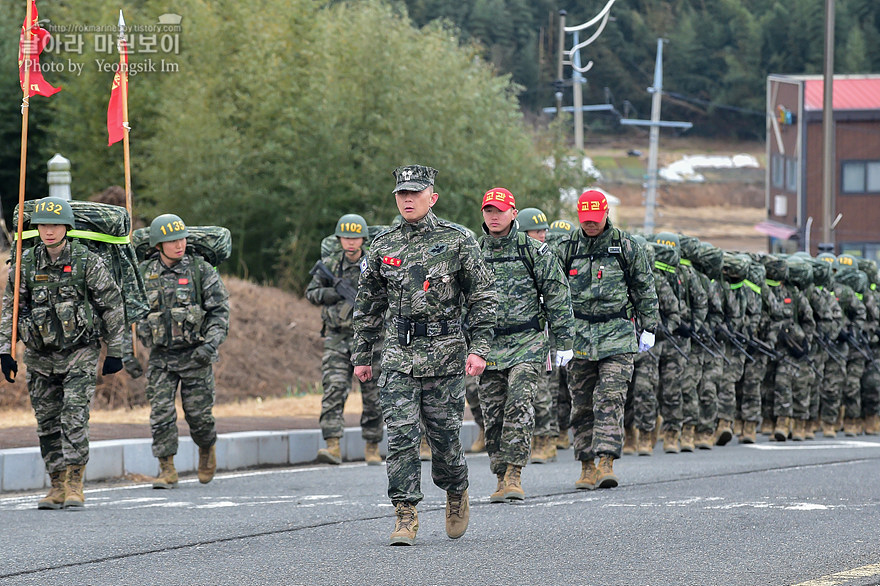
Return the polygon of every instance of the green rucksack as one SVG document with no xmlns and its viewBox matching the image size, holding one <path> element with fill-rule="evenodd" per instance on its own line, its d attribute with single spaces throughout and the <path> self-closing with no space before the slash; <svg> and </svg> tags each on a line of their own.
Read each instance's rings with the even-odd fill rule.
<svg viewBox="0 0 880 586">
<path fill-rule="evenodd" d="M 187 253 L 200 255 L 210 264 L 215 267 L 230 258 L 232 250 L 231 232 L 226 228 L 219 226 L 189 226 L 185 227 L 189 233 L 187 240 Z M 139 262 L 158 255 L 158 251 L 154 247 L 150 247 L 150 228 L 136 229 L 132 235 L 132 242 Z"/>
</svg>

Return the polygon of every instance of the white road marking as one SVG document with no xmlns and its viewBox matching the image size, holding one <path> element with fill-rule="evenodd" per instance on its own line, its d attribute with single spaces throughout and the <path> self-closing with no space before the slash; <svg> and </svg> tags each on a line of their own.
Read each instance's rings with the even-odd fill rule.
<svg viewBox="0 0 880 586">
<path fill-rule="evenodd" d="M 845 584 L 850 581 L 858 579 L 873 578 L 880 576 L 880 563 L 864 566 L 836 573 L 800 583 L 793 586 L 833 586 Z"/>
<path fill-rule="evenodd" d="M 867 441 L 851 440 L 840 440 L 829 443 L 819 442 L 779 442 L 748 444 L 744 445 L 745 448 L 767 451 L 806 450 L 850 449 L 855 448 L 863 449 L 868 448 L 880 449 L 880 443 Z"/>
</svg>

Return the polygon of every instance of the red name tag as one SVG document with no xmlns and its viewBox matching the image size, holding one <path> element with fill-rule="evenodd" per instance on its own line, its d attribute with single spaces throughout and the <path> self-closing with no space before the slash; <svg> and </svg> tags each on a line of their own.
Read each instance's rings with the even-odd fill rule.
<svg viewBox="0 0 880 586">
<path fill-rule="evenodd" d="M 68 273 L 72 272 L 72 267 L 69 265 L 63 267 L 63 272 Z"/>
<path fill-rule="evenodd" d="M 578 274 L 578 270 L 576 269 L 570 269 L 569 272 L 569 276 L 575 276 Z"/>
<path fill-rule="evenodd" d="M 784 298 L 784 303 L 786 304 L 790 304 L 791 302 L 791 298 Z"/>
<path fill-rule="evenodd" d="M 181 285 L 186 285 L 189 283 L 189 279 L 187 278 L 181 278 L 178 280 L 178 284 Z"/>
<path fill-rule="evenodd" d="M 392 266 L 399 267 L 402 263 L 401 259 L 390 257 L 385 255 L 382 259 L 382 263 Z"/>
</svg>

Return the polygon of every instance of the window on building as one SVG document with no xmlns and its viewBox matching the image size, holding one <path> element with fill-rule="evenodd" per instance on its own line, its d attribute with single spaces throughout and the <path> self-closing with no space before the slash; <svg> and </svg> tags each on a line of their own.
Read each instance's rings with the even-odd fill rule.
<svg viewBox="0 0 880 586">
<path fill-rule="evenodd" d="M 776 154 L 771 155 L 771 183 L 773 187 L 782 189 L 784 185 L 784 159 L 782 155 Z"/>
<path fill-rule="evenodd" d="M 880 193 L 880 161 L 845 161 L 841 163 L 841 172 L 842 190 L 844 194 Z"/>
<path fill-rule="evenodd" d="M 849 254 L 858 257 L 866 258 L 880 262 L 880 243 L 874 242 L 845 242 L 840 245 L 841 254 Z"/>
<path fill-rule="evenodd" d="M 785 159 L 785 187 L 786 191 L 797 192 L 797 162 L 795 158 L 787 157 Z"/>
</svg>

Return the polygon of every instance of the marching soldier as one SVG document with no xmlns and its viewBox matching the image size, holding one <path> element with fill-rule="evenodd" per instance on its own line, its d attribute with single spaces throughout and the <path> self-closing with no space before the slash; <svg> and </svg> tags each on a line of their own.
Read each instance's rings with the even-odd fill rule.
<svg viewBox="0 0 880 586">
<path fill-rule="evenodd" d="M 440 197 L 433 189 L 437 170 L 417 164 L 395 169 L 396 186 L 393 192 L 403 221 L 375 238 L 361 265 L 361 274 L 354 315 L 355 347 L 352 358 L 356 375 L 362 382 L 372 379 L 373 349 L 384 326 L 386 332 L 382 353 L 382 372 L 377 383 L 388 433 L 388 494 L 395 507 L 396 522 L 390 545 L 412 545 L 419 527 L 416 506 L 424 496 L 420 490 L 421 468 L 418 451 L 421 415 L 431 452 L 433 482 L 447 493 L 446 535 L 457 539 L 465 533 L 469 520 L 468 471 L 459 437 L 465 401 L 464 375 L 480 376 L 485 368 L 495 319 L 495 296 L 492 274 L 483 261 L 479 246 L 464 228 L 436 217 L 431 208 Z M 469 344 L 465 340 L 461 326 L 462 303 L 467 309 Z M 388 309 L 392 318 L 384 321 Z"/>
<path fill-rule="evenodd" d="M 324 347 L 322 362 L 322 406 L 319 420 L 323 438 L 328 446 L 318 450 L 317 461 L 337 465 L 342 463 L 340 440 L 344 433 L 344 404 L 351 389 L 353 369 L 351 358 L 354 347 L 354 333 L 352 327 L 352 318 L 356 291 L 368 228 L 364 218 L 356 214 L 346 214 L 338 219 L 334 232 L 341 246 L 341 252 L 322 258 L 313 270 L 313 277 L 306 289 L 305 296 L 311 303 L 322 307 Z M 383 433 L 379 393 L 375 379 L 360 383 L 363 407 L 360 421 L 365 444 L 365 460 L 368 465 L 381 465 L 379 446 Z M 377 358 L 382 344 L 376 344 Z"/>
<path fill-rule="evenodd" d="M 179 385 L 182 406 L 192 439 L 199 449 L 198 478 L 204 485 L 213 479 L 216 469 L 216 437 L 215 420 L 212 412 L 215 396 L 213 364 L 217 359 L 219 347 L 227 337 L 229 318 L 229 303 L 227 291 L 217 271 L 203 257 L 187 252 L 188 229 L 180 217 L 174 214 L 156 216 L 150 227 L 150 247 L 159 251 L 156 256 L 140 263 L 151 311 L 144 320 L 138 323 L 138 337 L 150 351 L 146 393 L 151 409 L 152 454 L 159 459 L 160 473 L 152 487 L 160 489 L 177 487 L 178 477 L 173 461 L 178 449 L 178 435 L 175 397 Z"/>
<path fill-rule="evenodd" d="M 99 256 L 77 241 L 67 239 L 67 231 L 75 228 L 74 215 L 69 203 L 61 198 L 47 197 L 36 202 L 29 222 L 39 231 L 40 242 L 31 249 L 23 249 L 21 258 L 19 333 L 25 345 L 24 361 L 27 366 L 27 387 L 36 418 L 41 453 L 52 484 L 49 493 L 38 502 L 38 509 L 80 508 L 84 506 L 83 479 L 89 456 L 89 405 L 95 390 L 101 338 L 107 345 L 107 355 L 102 368 L 102 375 L 112 374 L 122 369 L 124 314 L 122 295 L 108 268 Z M 12 321 L 15 274 L 15 267 L 9 273 L 0 322 L 0 363 L 4 377 L 11 383 L 18 364 L 12 357 Z"/>
</svg>

